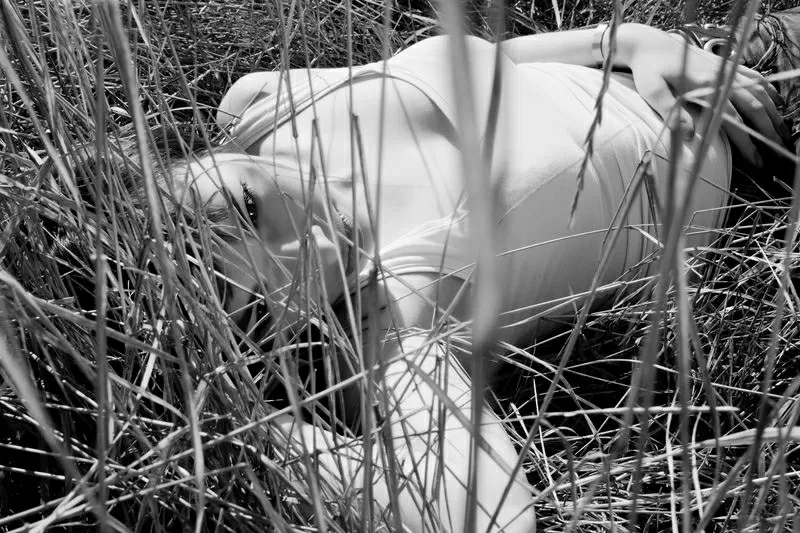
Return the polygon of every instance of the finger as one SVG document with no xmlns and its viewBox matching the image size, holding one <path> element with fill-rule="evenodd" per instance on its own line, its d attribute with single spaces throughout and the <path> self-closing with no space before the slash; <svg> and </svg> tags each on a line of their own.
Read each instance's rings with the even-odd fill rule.
<svg viewBox="0 0 800 533">
<path fill-rule="evenodd" d="M 740 67 L 736 72 L 751 82 L 755 82 L 762 89 L 766 92 L 769 98 L 774 104 L 777 107 L 786 105 L 785 101 L 775 86 L 771 83 L 760 73 L 751 69 L 744 67 Z"/>
<path fill-rule="evenodd" d="M 792 139 L 791 132 L 780 108 L 786 108 L 786 102 L 774 85 L 768 81 L 758 72 L 748 68 L 743 67 L 739 69 L 741 74 L 749 80 L 758 82 L 759 85 L 766 93 L 770 102 L 765 102 L 765 106 L 767 110 L 775 128 L 783 140 L 785 145 L 792 145 Z"/>
<path fill-rule="evenodd" d="M 678 127 L 686 139 L 691 139 L 695 134 L 694 122 L 688 111 L 681 106 L 678 100 L 673 94 L 670 87 L 663 78 L 656 76 L 651 76 L 641 79 L 634 79 L 637 90 L 645 100 L 671 129 Z"/>
<path fill-rule="evenodd" d="M 778 144 L 791 144 L 791 134 L 777 105 L 782 105 L 783 100 L 775 88 L 759 73 L 746 67 L 740 66 L 736 68 L 736 76 L 730 97 L 740 114 L 744 118 L 746 123 L 770 140 Z"/>
<path fill-rule="evenodd" d="M 762 77 L 762 87 L 767 93 L 769 97 L 777 107 L 782 107 L 786 105 L 786 102 L 780 94 L 777 88 L 770 82 Z"/>
<path fill-rule="evenodd" d="M 741 127 L 743 120 L 732 104 L 729 102 L 725 104 L 724 112 L 724 119 L 722 123 L 722 128 L 734 148 L 751 164 L 757 167 L 763 166 L 763 161 L 758 151 L 749 134 Z"/>
<path fill-rule="evenodd" d="M 771 100 L 779 106 L 784 106 L 786 105 L 785 101 L 776 88 L 770 82 L 765 79 L 763 75 L 756 71 L 742 66 L 737 69 L 737 72 L 748 78 L 750 80 L 758 81 L 767 92 Z"/>
<path fill-rule="evenodd" d="M 739 87 L 734 86 L 733 97 L 734 105 L 746 123 L 780 146 L 789 140 L 789 132 L 775 103 L 761 84 L 741 87 L 752 82 L 742 77 L 738 77 L 736 81 Z"/>
</svg>

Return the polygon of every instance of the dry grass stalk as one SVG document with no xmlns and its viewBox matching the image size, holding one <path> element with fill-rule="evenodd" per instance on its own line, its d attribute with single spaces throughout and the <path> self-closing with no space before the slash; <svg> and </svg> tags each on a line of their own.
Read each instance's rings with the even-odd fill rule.
<svg viewBox="0 0 800 533">
<path fill-rule="evenodd" d="M 0 210 L 3 214 L 0 289 L 0 528 L 14 532 L 49 526 L 84 527 L 100 522 L 112 529 L 166 529 L 378 531 L 397 526 L 397 514 L 371 507 L 365 495 L 342 491 L 333 480 L 386 467 L 392 492 L 402 488 L 369 406 L 384 400 L 374 377 L 381 375 L 370 353 L 362 353 L 323 300 L 305 308 L 305 329 L 277 328 L 260 344 L 224 315 L 210 244 L 224 245 L 203 221 L 191 221 L 189 211 L 167 216 L 170 198 L 156 189 L 157 177 L 173 158 L 210 144 L 218 132 L 210 116 L 224 88 L 248 69 L 365 63 L 436 31 L 436 14 L 453 27 L 490 35 L 495 30 L 485 9 L 436 13 L 421 3 L 398 4 L 389 21 L 386 6 L 370 1 L 250 4 L 186 3 L 100 3 L 2 0 L 0 15 Z M 797 426 L 798 294 L 793 272 L 800 262 L 796 249 L 797 191 L 784 190 L 784 198 L 746 204 L 738 223 L 722 232 L 715 246 L 686 255 L 674 230 L 659 254 L 660 276 L 624 278 L 613 306 L 600 312 L 579 311 L 579 326 L 526 347 L 508 347 L 492 403 L 521 451 L 542 529 L 605 530 L 612 528 L 745 530 L 757 525 L 778 530 L 796 528 L 797 448 Z M 286 415 L 302 416 L 321 428 L 336 428 L 334 447 L 362 444 L 367 471 L 322 473 L 314 456 L 285 443 Z M 507 8 L 507 33 L 595 22 L 609 13 L 587 11 L 579 1 L 541 10 L 533 4 Z M 662 2 L 640 2 L 623 13 L 631 19 L 669 24 L 676 11 Z M 355 392 L 364 396 L 363 434 L 349 432 L 339 397 Z M 491 286 L 480 286 L 488 314 L 476 322 L 478 352 L 492 347 Z M 153 133 L 177 126 L 188 134 L 165 155 L 152 148 L 168 143 Z M 491 204 L 474 206 L 478 227 L 490 232 Z M 470 149 L 473 187 L 480 188 L 481 150 Z M 464 345 L 462 332 L 436 332 L 456 349 Z M 477 365 L 477 385 L 493 377 L 485 365 Z M 354 325 L 362 304 L 355 298 L 347 304 Z M 722 119 L 718 108 L 708 115 L 710 130 Z M 144 179 L 145 189 L 130 189 L 130 179 Z M 298 290 L 319 280 L 297 280 Z M 383 462 L 372 462 L 372 445 Z M 470 106 L 461 106 L 468 124 Z"/>
</svg>

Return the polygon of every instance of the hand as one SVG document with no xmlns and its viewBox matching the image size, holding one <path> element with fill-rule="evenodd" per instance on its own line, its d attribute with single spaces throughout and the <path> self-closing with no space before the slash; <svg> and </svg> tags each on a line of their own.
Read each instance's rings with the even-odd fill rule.
<svg viewBox="0 0 800 533">
<path fill-rule="evenodd" d="M 329 430 L 296 418 L 287 414 L 275 418 L 273 427 L 277 430 L 275 434 L 275 443 L 284 449 L 286 459 L 294 459 L 307 455 L 317 467 L 316 472 L 325 487 L 333 489 L 336 494 L 344 494 L 347 486 L 358 480 L 357 475 L 364 463 L 363 450 L 360 445 L 360 441 L 338 435 Z"/>
<path fill-rule="evenodd" d="M 620 51 L 625 63 L 631 69 L 637 90 L 653 109 L 670 125 L 677 125 L 689 136 L 693 136 L 696 126 L 690 113 L 678 104 L 678 97 L 699 89 L 706 89 L 708 95 L 698 102 L 702 105 L 711 101 L 720 68 L 730 68 L 734 66 L 728 60 L 692 46 L 685 51 L 684 39 L 647 26 L 627 24 L 619 29 L 632 37 L 620 42 Z M 760 74 L 741 66 L 736 66 L 736 73 L 729 99 L 723 110 L 730 120 L 723 121 L 723 127 L 729 139 L 740 152 L 754 164 L 760 165 L 761 158 L 750 136 L 740 125 L 742 121 L 768 140 L 780 147 L 790 142 L 790 133 L 775 103 L 781 101 L 778 93 Z"/>
</svg>

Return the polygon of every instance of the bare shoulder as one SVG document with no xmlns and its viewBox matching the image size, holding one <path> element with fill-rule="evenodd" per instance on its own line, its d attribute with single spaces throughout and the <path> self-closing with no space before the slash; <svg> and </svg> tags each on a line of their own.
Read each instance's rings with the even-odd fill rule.
<svg viewBox="0 0 800 533">
<path fill-rule="evenodd" d="M 286 90 L 299 84 L 315 80 L 326 83 L 347 75 L 348 68 L 331 68 L 329 69 L 296 69 L 280 71 L 263 71 L 250 73 L 238 79 L 224 95 L 219 105 L 216 117 L 218 124 L 223 127 L 229 125 L 234 119 L 239 118 L 248 107 L 279 90 Z"/>
</svg>

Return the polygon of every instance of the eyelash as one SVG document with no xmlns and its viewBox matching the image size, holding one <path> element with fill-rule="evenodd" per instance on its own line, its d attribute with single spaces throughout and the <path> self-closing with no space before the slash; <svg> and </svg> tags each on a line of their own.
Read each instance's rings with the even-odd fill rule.
<svg viewBox="0 0 800 533">
<path fill-rule="evenodd" d="M 257 226 L 257 207 L 254 195 L 251 188 L 246 184 L 242 184 L 244 209 L 250 222 L 253 226 Z"/>
</svg>

